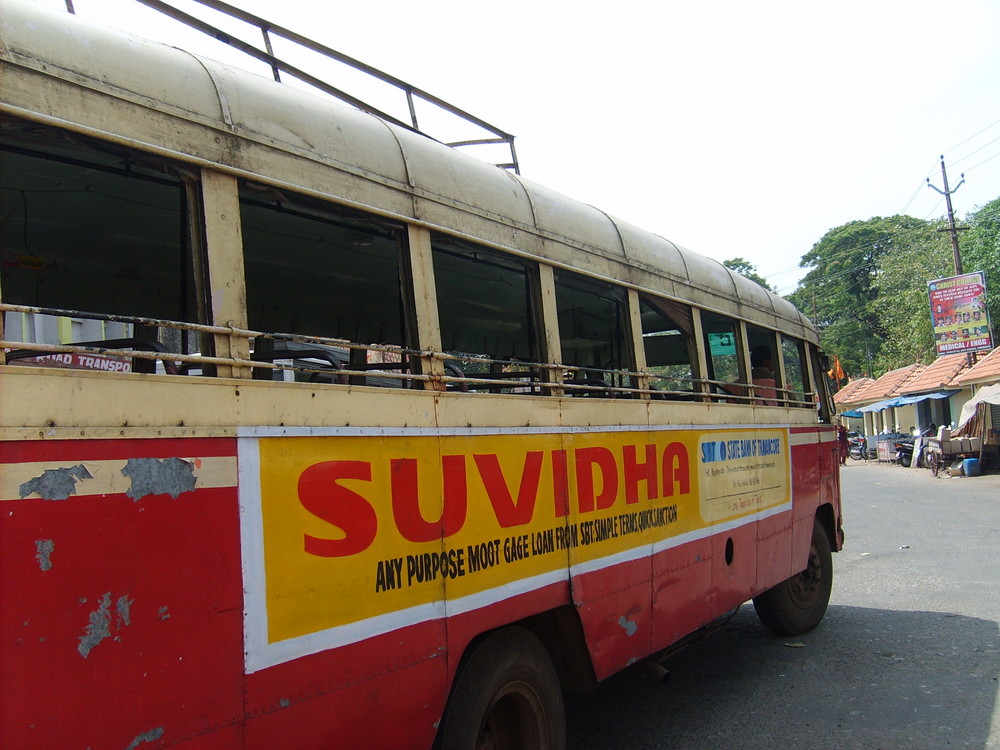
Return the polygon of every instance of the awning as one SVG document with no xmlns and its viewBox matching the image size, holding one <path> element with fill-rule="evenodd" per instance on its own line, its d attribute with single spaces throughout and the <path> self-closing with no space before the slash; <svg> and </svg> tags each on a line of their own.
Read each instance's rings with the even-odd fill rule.
<svg viewBox="0 0 1000 750">
<path fill-rule="evenodd" d="M 847 418 L 860 418 L 864 415 L 860 411 L 856 410 L 851 410 L 853 411 L 844 412 L 839 415 Z"/>
<path fill-rule="evenodd" d="M 890 399 L 875 403 L 859 408 L 857 411 L 861 413 L 868 413 L 880 411 L 890 408 L 898 404 L 899 398 Z"/>
<path fill-rule="evenodd" d="M 898 406 L 916 403 L 928 399 L 938 399 L 949 398 L 959 391 L 951 390 L 903 397 L 897 397 L 878 402 L 860 408 L 856 411 L 863 413 L 875 412 Z"/>
<path fill-rule="evenodd" d="M 963 406 L 958 425 L 953 432 L 958 432 L 977 412 L 978 405 L 982 403 L 1000 405 L 1000 383 L 987 386 L 979 389 L 974 397 L 964 404 Z"/>
<path fill-rule="evenodd" d="M 910 404 L 919 402 L 928 399 L 938 399 L 949 398 L 958 392 L 958 390 L 951 390 L 904 397 L 900 397 L 897 405 Z"/>
</svg>

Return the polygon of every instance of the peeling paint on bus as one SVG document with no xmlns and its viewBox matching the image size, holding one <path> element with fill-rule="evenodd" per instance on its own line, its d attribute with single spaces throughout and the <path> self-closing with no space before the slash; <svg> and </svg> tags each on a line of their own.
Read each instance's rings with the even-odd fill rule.
<svg viewBox="0 0 1000 750">
<path fill-rule="evenodd" d="M 134 750 L 141 744 L 145 744 L 154 742 L 160 739 L 164 734 L 164 729 L 160 727 L 137 735 L 126 748 L 126 750 Z"/>
<path fill-rule="evenodd" d="M 50 539 L 44 539 L 35 541 L 36 551 L 36 558 L 42 571 L 47 571 L 52 568 L 51 555 L 54 549 L 54 542 Z"/>
<path fill-rule="evenodd" d="M 191 463 L 178 458 L 157 459 L 153 458 L 130 458 L 120 472 L 131 479 L 131 486 L 125 493 L 135 501 L 150 495 L 168 494 L 175 500 L 180 494 L 195 490 L 196 480 Z"/>
<path fill-rule="evenodd" d="M 45 470 L 39 475 L 20 485 L 19 490 L 19 496 L 23 499 L 34 493 L 44 500 L 52 500 L 56 501 L 68 499 L 71 495 L 76 494 L 76 485 L 79 481 L 94 478 L 89 470 L 81 463 L 74 466 Z"/>
<path fill-rule="evenodd" d="M 115 605 L 117 617 L 113 624 L 111 614 L 111 592 L 106 592 L 101 599 L 100 604 L 96 610 L 90 613 L 89 621 L 84 634 L 80 638 L 78 650 L 84 658 L 88 658 L 91 651 L 105 639 L 112 636 L 112 624 L 116 632 L 131 624 L 131 606 L 134 602 L 126 596 L 122 596 L 117 599 Z"/>
<path fill-rule="evenodd" d="M 618 623 L 624 630 L 627 636 L 632 636 L 638 631 L 638 627 L 635 621 L 627 618 L 624 615 L 619 618 Z"/>
</svg>

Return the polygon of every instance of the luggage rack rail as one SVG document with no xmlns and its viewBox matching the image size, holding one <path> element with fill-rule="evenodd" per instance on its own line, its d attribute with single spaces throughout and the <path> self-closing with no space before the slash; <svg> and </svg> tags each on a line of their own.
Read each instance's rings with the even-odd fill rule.
<svg viewBox="0 0 1000 750">
<path fill-rule="evenodd" d="M 506 144 L 509 150 L 510 161 L 494 165 L 521 174 L 515 148 L 513 135 L 413 85 L 295 32 L 240 9 L 221 0 L 193 0 L 204 6 L 255 27 L 261 32 L 264 44 L 263 50 L 203 20 L 184 12 L 162 0 L 135 0 L 142 4 L 203 33 L 270 66 L 275 80 L 279 82 L 284 73 L 357 108 L 389 122 L 435 140 L 439 140 L 419 128 L 415 100 L 420 100 L 477 128 L 485 136 L 447 142 L 438 141 L 455 148 L 487 145 Z M 385 112 L 274 55 L 271 36 L 277 36 L 369 76 L 401 91 L 405 96 L 410 117 L 408 122 Z M 67 11 L 75 13 L 73 0 L 66 0 Z"/>
</svg>

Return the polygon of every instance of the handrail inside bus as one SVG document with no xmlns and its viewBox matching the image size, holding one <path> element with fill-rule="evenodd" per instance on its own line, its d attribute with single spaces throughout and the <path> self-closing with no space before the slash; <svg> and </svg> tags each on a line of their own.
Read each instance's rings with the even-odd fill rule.
<svg viewBox="0 0 1000 750">
<path fill-rule="evenodd" d="M 281 73 L 285 73 L 325 93 L 379 118 L 454 148 L 473 146 L 507 144 L 511 160 L 494 166 L 521 174 L 514 144 L 515 136 L 464 110 L 411 84 L 295 32 L 240 9 L 221 0 L 195 0 L 206 7 L 257 28 L 261 32 L 264 43 L 264 50 L 196 17 L 182 11 L 162 0 L 135 0 L 140 3 L 213 38 L 253 58 L 269 64 L 275 81 L 281 82 Z M 383 111 L 274 55 L 271 40 L 273 35 L 346 66 L 400 91 L 405 95 L 410 121 L 405 121 Z M 468 124 L 489 135 L 454 141 L 441 141 L 419 127 L 415 103 L 415 98 Z M 66 0 L 69 13 L 76 13 L 71 0 Z"/>
<path fill-rule="evenodd" d="M 248 359 L 169 350 L 161 341 L 137 337 L 61 344 L 47 344 L 0 338 L 0 364 L 19 363 L 46 364 L 34 358 L 73 353 L 162 363 L 162 374 L 192 374 L 208 365 L 248 369 L 253 372 L 287 372 L 303 374 L 310 382 L 349 385 L 357 378 L 374 377 L 396 382 L 396 387 L 412 387 L 416 383 L 437 382 L 449 390 L 543 394 L 606 398 L 647 398 L 655 400 L 695 401 L 804 408 L 815 406 L 816 393 L 768 386 L 766 396 L 758 392 L 760 385 L 617 369 L 613 374 L 633 385 L 617 385 L 574 368 L 555 363 L 499 360 L 478 355 L 464 355 L 292 333 L 276 333 L 143 317 L 0 303 L 0 312 L 38 314 L 125 323 L 143 327 L 245 339 L 256 344 Z M 407 357 L 444 362 L 446 372 L 440 375 L 409 371 Z M 358 363 L 350 362 L 350 351 L 379 352 L 387 361 Z M 462 368 L 478 365 L 509 369 L 484 373 L 466 372 Z M 665 386 L 635 385 L 643 380 Z M 689 389 L 676 389 L 679 383 L 689 385 Z M 545 373 L 561 373 L 559 378 Z"/>
</svg>

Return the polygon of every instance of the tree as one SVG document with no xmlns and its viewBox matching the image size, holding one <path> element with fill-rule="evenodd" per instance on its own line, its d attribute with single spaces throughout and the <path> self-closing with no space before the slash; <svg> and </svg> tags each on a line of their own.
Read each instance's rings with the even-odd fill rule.
<svg viewBox="0 0 1000 750">
<path fill-rule="evenodd" d="M 966 272 L 985 271 L 987 280 L 987 305 L 995 337 L 1000 323 L 1000 197 L 969 214 L 965 219 L 971 228 L 960 235 L 960 248 L 963 264 L 963 268 Z"/>
<path fill-rule="evenodd" d="M 936 248 L 942 241 L 929 223 L 913 217 L 899 215 L 853 221 L 829 231 L 802 258 L 799 266 L 811 269 L 788 298 L 814 320 L 821 331 L 821 343 L 829 355 L 838 355 L 845 371 L 850 375 L 873 374 L 873 368 L 911 355 L 918 346 L 889 347 L 883 357 L 883 348 L 897 322 L 895 315 L 887 320 L 894 303 L 905 307 L 906 315 L 914 315 L 916 294 L 921 293 L 926 297 L 926 281 L 923 270 L 915 276 L 904 271 L 912 263 L 923 265 L 925 259 L 938 257 L 932 251 L 928 257 L 928 242 Z M 917 330 L 906 339 L 919 341 L 924 333 L 928 344 L 931 340 L 928 313 L 921 315 L 928 322 L 926 331 Z M 883 267 L 884 259 L 894 256 L 885 268 L 891 269 L 887 275 Z"/>
<path fill-rule="evenodd" d="M 757 283 L 767 291 L 776 292 L 763 277 L 758 274 L 756 266 L 748 261 L 741 257 L 736 257 L 731 259 L 723 261 L 723 265 L 727 268 Z"/>
<path fill-rule="evenodd" d="M 878 279 L 878 296 L 873 307 L 889 333 L 875 358 L 875 365 L 879 373 L 921 361 L 928 364 L 936 357 L 929 306 L 927 282 L 953 274 L 953 262 L 950 241 L 943 222 L 916 224 L 905 237 L 899 239 L 893 251 L 885 255 L 880 264 Z"/>
</svg>

